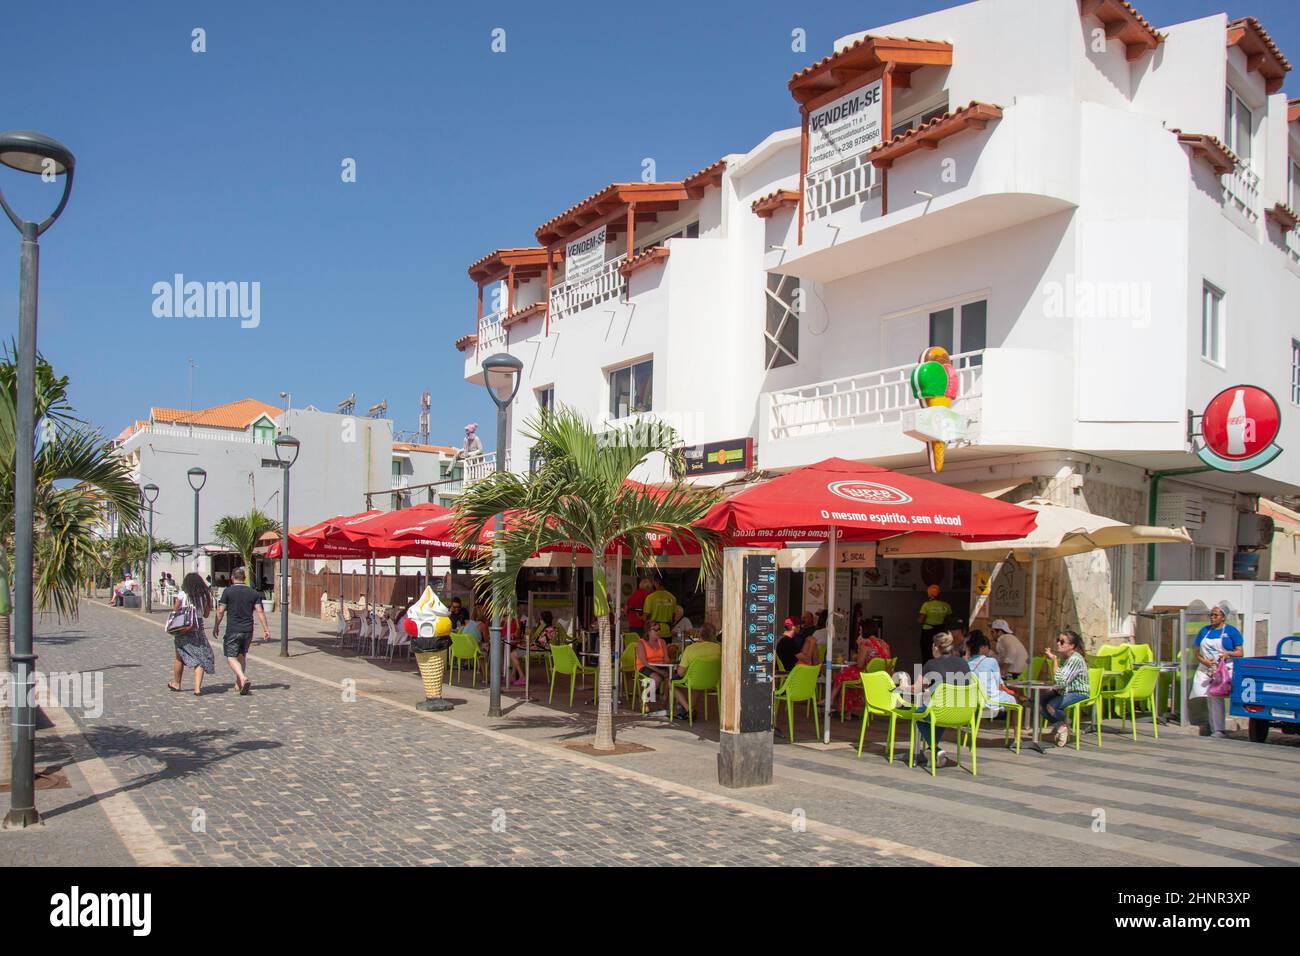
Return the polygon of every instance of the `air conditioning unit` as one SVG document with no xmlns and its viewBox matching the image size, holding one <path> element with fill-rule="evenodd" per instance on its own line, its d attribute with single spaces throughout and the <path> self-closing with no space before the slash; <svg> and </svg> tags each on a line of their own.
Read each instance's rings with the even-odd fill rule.
<svg viewBox="0 0 1300 956">
<path fill-rule="evenodd" d="M 1238 513 L 1238 519 L 1236 544 L 1239 549 L 1264 549 L 1271 546 L 1274 530 L 1274 520 L 1270 516 L 1254 513 Z"/>
<path fill-rule="evenodd" d="M 1162 494 L 1158 496 L 1155 523 L 1159 526 L 1174 528 L 1185 528 L 1189 531 L 1199 529 L 1203 525 L 1204 510 L 1200 496 L 1188 494 Z"/>
</svg>

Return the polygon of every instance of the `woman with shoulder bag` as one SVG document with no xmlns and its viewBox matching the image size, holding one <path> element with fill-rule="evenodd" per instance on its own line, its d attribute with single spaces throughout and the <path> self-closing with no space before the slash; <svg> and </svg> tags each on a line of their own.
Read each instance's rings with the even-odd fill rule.
<svg viewBox="0 0 1300 956">
<path fill-rule="evenodd" d="M 1210 623 L 1200 629 L 1195 641 L 1196 657 L 1199 665 L 1193 675 L 1189 699 L 1206 698 L 1211 737 L 1225 738 L 1227 696 L 1231 693 L 1231 659 L 1243 657 L 1244 642 L 1240 633 L 1235 627 L 1226 623 L 1226 612 L 1223 607 L 1217 606 L 1210 609 Z M 1226 687 L 1221 688 L 1215 680 L 1216 671 L 1221 667 L 1226 671 Z M 1224 688 L 1228 693 L 1218 693 Z"/>
<path fill-rule="evenodd" d="M 207 638 L 205 620 L 214 609 L 211 592 L 201 576 L 192 572 L 184 577 L 178 594 L 174 601 L 172 613 L 167 622 L 167 630 L 174 638 L 175 656 L 173 664 L 173 680 L 167 686 L 170 691 L 180 692 L 184 666 L 194 669 L 194 695 L 200 695 L 204 674 L 214 670 L 214 655 Z"/>
</svg>

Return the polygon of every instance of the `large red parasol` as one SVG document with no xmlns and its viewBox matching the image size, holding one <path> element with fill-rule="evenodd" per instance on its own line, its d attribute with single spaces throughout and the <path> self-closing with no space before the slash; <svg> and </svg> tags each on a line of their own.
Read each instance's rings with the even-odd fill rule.
<svg viewBox="0 0 1300 956">
<path fill-rule="evenodd" d="M 780 547 L 781 542 L 824 541 L 833 525 L 840 540 L 868 541 L 916 531 L 942 534 L 968 541 L 1023 537 L 1035 528 L 1035 511 L 925 479 L 838 458 L 833 458 L 789 472 L 743 490 L 717 504 L 699 523 L 701 527 L 726 533 L 731 543 Z"/>
</svg>

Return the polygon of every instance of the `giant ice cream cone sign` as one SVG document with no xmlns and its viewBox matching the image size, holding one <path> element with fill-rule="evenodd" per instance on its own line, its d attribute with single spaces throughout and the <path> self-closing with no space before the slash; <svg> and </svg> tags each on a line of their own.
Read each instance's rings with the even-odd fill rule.
<svg viewBox="0 0 1300 956">
<path fill-rule="evenodd" d="M 924 349 L 911 376 L 911 389 L 922 410 L 905 416 L 904 429 L 906 433 L 926 443 L 931 472 L 938 473 L 943 469 L 946 444 L 965 437 L 967 421 L 950 408 L 957 394 L 958 381 L 947 350 L 937 346 Z"/>
<path fill-rule="evenodd" d="M 452 627 L 449 609 L 440 600 L 430 587 L 426 586 L 421 596 L 406 612 L 405 624 L 407 631 L 412 637 L 443 638 L 449 637 Z"/>
<path fill-rule="evenodd" d="M 404 626 L 414 640 L 414 651 L 427 698 L 416 705 L 421 710 L 439 711 L 450 710 L 453 705 L 442 698 L 443 685 L 446 672 L 447 648 L 450 644 L 452 625 L 449 611 L 430 587 L 426 587 L 420 598 L 407 611 Z"/>
</svg>

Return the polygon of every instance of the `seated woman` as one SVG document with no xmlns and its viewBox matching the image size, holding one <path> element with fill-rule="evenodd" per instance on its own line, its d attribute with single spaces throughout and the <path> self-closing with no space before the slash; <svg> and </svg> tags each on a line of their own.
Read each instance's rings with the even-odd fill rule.
<svg viewBox="0 0 1300 956">
<path fill-rule="evenodd" d="M 671 672 L 668 668 L 651 666 L 655 664 L 668 664 L 668 647 L 659 629 L 654 627 L 646 627 L 646 636 L 640 639 L 636 646 L 636 665 L 638 675 L 650 681 L 654 689 L 649 700 L 656 701 L 667 698 L 660 698 L 660 692 L 666 689 Z"/>
<path fill-rule="evenodd" d="M 800 631 L 793 617 L 785 618 L 783 636 L 778 640 L 775 650 L 776 655 L 787 672 L 792 671 L 797 664 L 813 664 L 816 660 L 817 643 L 811 632 L 805 635 Z"/>
<path fill-rule="evenodd" d="M 929 693 L 937 684 L 965 685 L 970 679 L 970 669 L 966 659 L 955 653 L 953 638 L 950 633 L 943 631 L 932 635 L 932 657 L 921 666 L 921 685 L 913 691 L 921 706 L 921 713 L 928 705 Z M 945 752 L 939 748 L 946 728 L 936 727 L 934 736 L 936 752 L 932 757 L 936 762 L 936 768 L 945 766 L 947 759 Z M 917 732 L 924 764 L 929 740 L 929 733 L 928 720 L 918 721 Z"/>
<path fill-rule="evenodd" d="M 1070 730 L 1066 715 L 1066 708 L 1088 698 L 1090 690 L 1088 668 L 1085 656 L 1085 646 L 1082 638 L 1077 632 L 1068 629 L 1061 631 L 1056 643 L 1056 651 L 1050 648 L 1044 651 L 1055 667 L 1056 693 L 1043 702 L 1043 711 L 1046 718 L 1054 727 L 1057 747 L 1064 747 L 1068 741 Z M 1058 652 L 1065 660 L 1058 665 Z"/>
<path fill-rule="evenodd" d="M 855 661 L 837 674 L 832 692 L 832 700 L 838 699 L 842 686 L 844 693 L 843 697 L 845 708 L 852 713 L 859 713 L 866 706 L 860 678 L 870 661 L 877 658 L 887 660 L 893 656 L 889 646 L 879 635 L 878 628 L 874 622 L 860 618 L 857 625 Z"/>
<path fill-rule="evenodd" d="M 968 653 L 967 662 L 971 672 L 981 684 L 985 694 L 993 704 L 1018 702 L 1013 692 L 1003 682 L 1000 666 L 996 658 L 991 655 L 991 641 L 982 631 L 977 629 L 972 631 L 966 642 Z M 1001 712 L 1002 708 L 994 705 L 991 716 L 995 716 Z"/>
<path fill-rule="evenodd" d="M 548 652 L 556 637 L 556 631 L 551 610 L 547 610 L 541 613 L 542 620 L 528 645 L 527 653 L 540 652 Z M 511 686 L 522 686 L 525 682 L 525 676 L 523 655 L 527 651 L 522 647 L 514 647 L 510 654 L 510 660 L 512 675 Z"/>
<path fill-rule="evenodd" d="M 693 623 L 685 614 L 684 609 L 679 605 L 674 608 L 674 614 L 671 625 L 671 632 L 674 639 L 680 639 L 684 640 L 688 634 L 695 630 Z"/>
</svg>

